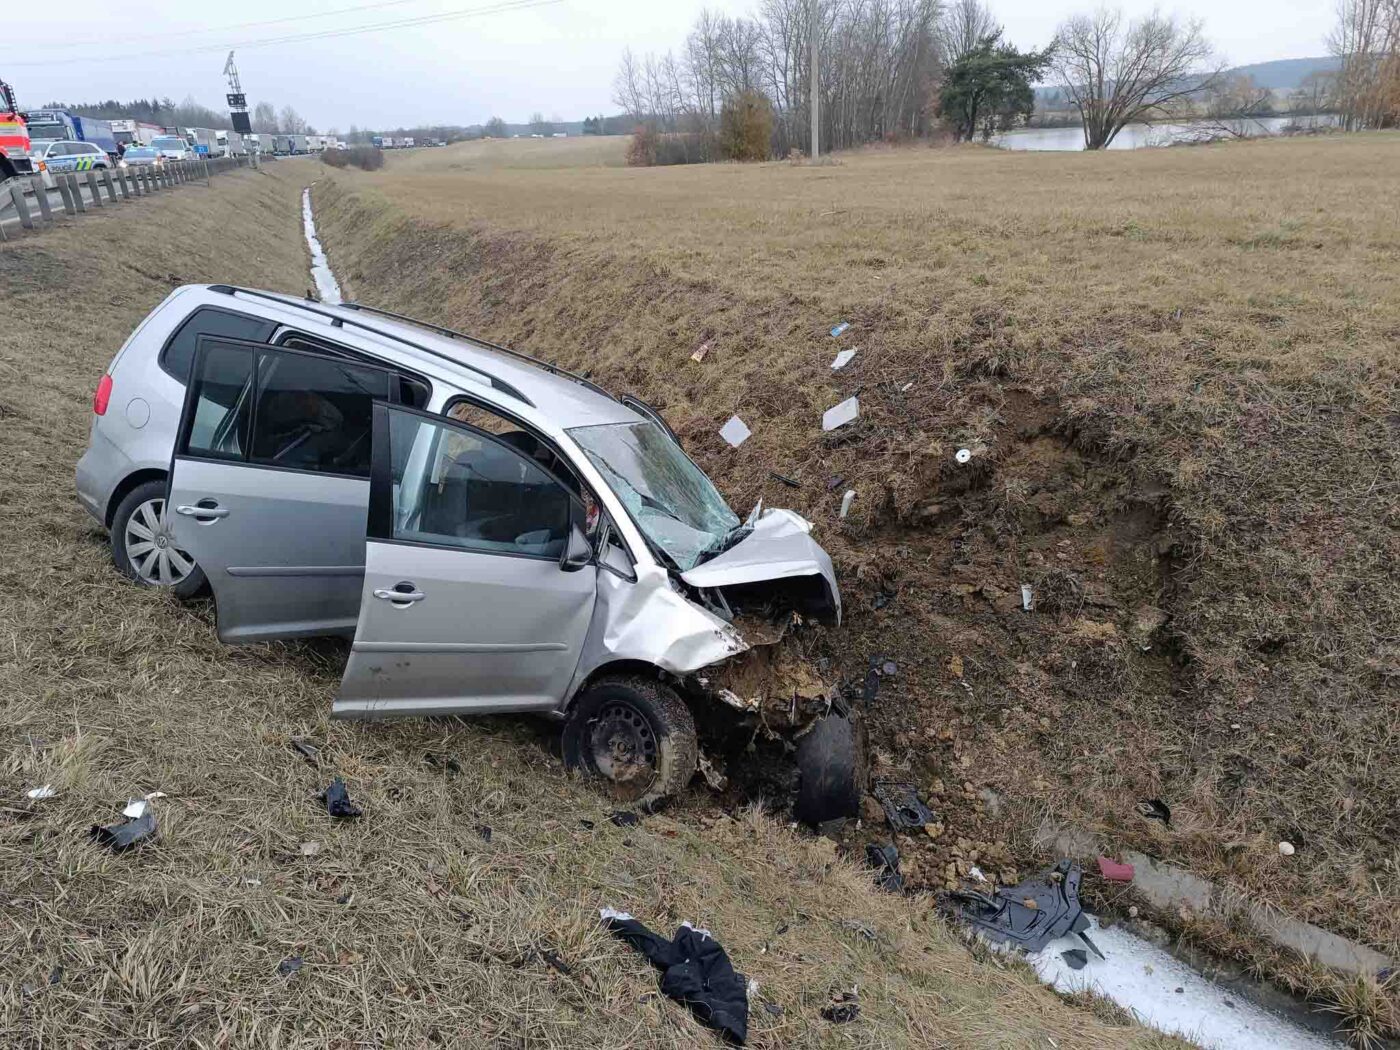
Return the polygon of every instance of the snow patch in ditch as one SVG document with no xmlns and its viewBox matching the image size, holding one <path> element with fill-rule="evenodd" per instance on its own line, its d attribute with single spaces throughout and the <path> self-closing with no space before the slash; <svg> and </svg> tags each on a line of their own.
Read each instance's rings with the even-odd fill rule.
<svg viewBox="0 0 1400 1050">
<path fill-rule="evenodd" d="M 1041 980 L 1064 993 L 1092 991 L 1130 1010 L 1142 1023 L 1162 1032 L 1179 1035 L 1208 1050 L 1337 1050 L 1341 1044 L 1271 1013 L 1216 984 L 1161 949 L 1119 927 L 1102 928 L 1092 916 L 1089 935 L 1108 958 L 1104 960 L 1089 953 L 1086 967 L 1074 971 L 1060 953 L 1085 946 L 1073 935 L 1050 942 L 1042 951 L 1027 957 Z"/>
<path fill-rule="evenodd" d="M 302 206 L 305 235 L 312 259 L 311 272 L 321 303 L 337 305 L 343 301 L 340 287 L 331 269 L 326 255 L 316 233 L 309 187 L 303 189 Z"/>
</svg>

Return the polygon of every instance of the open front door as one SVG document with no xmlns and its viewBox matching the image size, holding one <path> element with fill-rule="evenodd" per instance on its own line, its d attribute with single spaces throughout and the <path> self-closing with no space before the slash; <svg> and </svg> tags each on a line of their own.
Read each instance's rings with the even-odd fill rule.
<svg viewBox="0 0 1400 1050">
<path fill-rule="evenodd" d="M 346 718 L 555 709 L 560 705 L 576 668 L 595 602 L 597 564 L 571 555 L 584 543 L 575 523 L 581 521 L 581 505 L 565 484 L 517 447 L 486 431 L 404 407 L 376 405 L 369 519 L 359 623 L 334 712 Z"/>
<path fill-rule="evenodd" d="M 387 371 L 342 360 L 241 341 L 203 337 L 197 349 L 171 468 L 168 507 L 174 545 L 191 555 L 204 570 L 216 598 L 219 637 L 227 643 L 353 632 L 363 575 L 364 530 L 368 505 L 372 403 L 395 396 L 398 386 Z"/>
</svg>

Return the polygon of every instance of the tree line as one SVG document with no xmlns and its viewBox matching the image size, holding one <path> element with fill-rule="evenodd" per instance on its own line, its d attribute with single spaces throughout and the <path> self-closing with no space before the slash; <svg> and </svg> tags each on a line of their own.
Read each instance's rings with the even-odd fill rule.
<svg viewBox="0 0 1400 1050">
<path fill-rule="evenodd" d="M 1339 61 L 1339 68 L 1334 77 L 1333 94 L 1347 130 L 1400 126 L 1400 0 L 1338 0 L 1336 25 L 1328 39 L 1329 50 Z"/>
</svg>

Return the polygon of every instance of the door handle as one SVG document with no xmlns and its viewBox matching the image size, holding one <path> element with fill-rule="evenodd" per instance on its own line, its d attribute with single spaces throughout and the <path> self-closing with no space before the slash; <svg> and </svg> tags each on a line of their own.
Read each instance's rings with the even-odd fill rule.
<svg viewBox="0 0 1400 1050">
<path fill-rule="evenodd" d="M 416 589 L 404 591 L 380 588 L 373 591 L 374 597 L 396 603 L 412 603 L 424 600 L 426 595 Z"/>
<path fill-rule="evenodd" d="M 178 514 L 195 518 L 199 520 L 212 520 L 227 517 L 230 512 L 227 508 L 181 505 L 176 508 Z"/>
</svg>

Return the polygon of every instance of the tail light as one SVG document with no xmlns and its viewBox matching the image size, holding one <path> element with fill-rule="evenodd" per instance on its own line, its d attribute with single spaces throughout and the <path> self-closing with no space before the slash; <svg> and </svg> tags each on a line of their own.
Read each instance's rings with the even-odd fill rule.
<svg viewBox="0 0 1400 1050">
<path fill-rule="evenodd" d="M 107 410 L 113 385 L 111 375 L 104 374 L 98 385 L 93 398 L 93 410 L 96 415 L 103 416 Z"/>
</svg>

